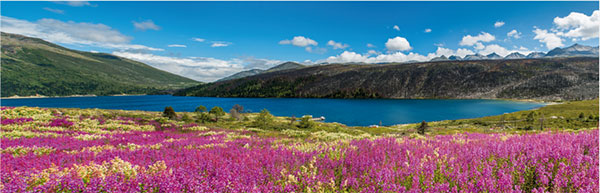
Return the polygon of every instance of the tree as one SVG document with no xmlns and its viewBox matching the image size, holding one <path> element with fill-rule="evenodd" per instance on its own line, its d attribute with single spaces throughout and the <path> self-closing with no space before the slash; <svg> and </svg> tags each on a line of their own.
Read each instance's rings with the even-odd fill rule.
<svg viewBox="0 0 600 193">
<path fill-rule="evenodd" d="M 255 119 L 253 123 L 253 125 L 262 129 L 266 129 L 269 128 L 273 121 L 273 116 L 267 109 L 263 109 Z"/>
<path fill-rule="evenodd" d="M 223 116 L 224 114 L 225 116 L 225 113 L 221 107 L 216 106 L 212 108 L 209 112 L 209 113 L 214 115 L 216 120 L 218 121 L 219 117 Z"/>
<path fill-rule="evenodd" d="M 163 112 L 163 117 L 166 117 L 172 120 L 176 118 L 177 118 L 177 116 L 174 110 L 171 106 L 168 106 L 167 108 L 166 106 Z"/>
<path fill-rule="evenodd" d="M 298 125 L 299 128 L 308 129 L 313 127 L 314 126 L 314 122 L 310 119 L 312 119 L 312 116 L 302 116 L 304 117 L 300 118 L 300 121 Z"/>
<path fill-rule="evenodd" d="M 206 112 L 207 110 L 207 108 L 205 106 L 201 105 L 197 107 L 194 112 L 198 113 L 202 112 Z"/>
<path fill-rule="evenodd" d="M 417 132 L 422 135 L 424 135 L 428 127 L 427 123 L 423 120 L 419 127 L 417 128 Z"/>
<path fill-rule="evenodd" d="M 236 120 L 241 120 L 241 115 L 239 111 L 234 108 L 233 108 L 229 110 L 231 117 L 235 119 Z"/>
<path fill-rule="evenodd" d="M 579 119 L 582 120 L 583 120 L 585 116 L 583 112 L 582 111 L 579 115 Z"/>
<path fill-rule="evenodd" d="M 210 121 L 210 115 L 208 113 L 204 112 L 200 112 L 199 114 L 198 112 L 197 120 L 198 122 L 205 123 L 209 121 Z"/>
<path fill-rule="evenodd" d="M 234 109 L 239 113 L 243 113 L 244 111 L 244 107 L 238 104 L 236 104 L 231 108 Z"/>
</svg>

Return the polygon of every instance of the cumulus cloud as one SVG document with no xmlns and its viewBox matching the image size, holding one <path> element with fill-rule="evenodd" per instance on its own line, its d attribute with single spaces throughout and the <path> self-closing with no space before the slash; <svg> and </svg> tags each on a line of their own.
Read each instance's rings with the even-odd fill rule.
<svg viewBox="0 0 600 193">
<path fill-rule="evenodd" d="M 151 29 L 152 30 L 160 30 L 160 27 L 157 25 L 151 20 L 145 20 L 147 21 L 143 21 L 139 22 L 133 21 L 133 26 L 134 24 L 135 29 L 144 31 L 147 30 Z"/>
<path fill-rule="evenodd" d="M 426 33 L 430 33 L 432 30 L 429 28 L 428 28 L 423 31 Z"/>
<path fill-rule="evenodd" d="M 554 18 L 554 23 L 560 31 L 558 35 L 571 38 L 580 38 L 583 40 L 599 37 L 600 19 L 600 10 L 596 10 L 589 16 L 582 13 L 575 12 L 571 12 L 568 16 L 562 17 L 558 17 Z"/>
<path fill-rule="evenodd" d="M 211 47 L 226 47 L 232 44 L 233 43 L 228 42 L 218 41 L 213 41 L 211 45 Z"/>
<path fill-rule="evenodd" d="M 168 47 L 175 47 L 186 48 L 187 46 L 186 45 L 176 44 L 170 44 L 172 45 L 168 45 Z"/>
<path fill-rule="evenodd" d="M 395 25 L 393 27 L 394 30 L 399 31 L 400 31 L 400 30 L 399 26 Z"/>
<path fill-rule="evenodd" d="M 511 37 L 517 39 L 519 39 L 521 36 L 521 32 L 516 31 L 518 30 L 513 29 L 513 30 L 507 33 L 507 37 Z"/>
<path fill-rule="evenodd" d="M 402 51 L 411 50 L 412 48 L 406 38 L 401 37 L 397 36 L 398 37 L 388 39 L 386 43 L 385 44 L 386 48 L 391 51 Z"/>
<path fill-rule="evenodd" d="M 544 30 L 536 28 L 536 29 L 532 31 L 536 34 L 534 38 L 535 40 L 539 40 L 540 42 L 545 43 L 545 44 L 548 49 L 552 49 L 558 47 L 564 46 L 565 45 L 561 42 L 563 41 L 557 34 L 549 32 L 546 30 Z"/>
<path fill-rule="evenodd" d="M 368 43 L 367 42 L 367 47 L 372 48 L 377 47 L 373 45 L 374 44 Z"/>
<path fill-rule="evenodd" d="M 506 23 L 502 21 L 498 21 L 494 23 L 494 27 L 497 28 L 498 28 L 504 25 Z"/>
<path fill-rule="evenodd" d="M 332 40 L 329 40 L 327 44 L 328 45 L 333 47 L 333 49 L 344 49 L 348 47 L 350 46 L 347 44 L 345 44 L 340 42 L 336 42 Z"/>
<path fill-rule="evenodd" d="M 11 33 L 19 34 L 32 37 L 40 38 L 50 42 L 74 45 L 82 45 L 114 49 L 131 50 L 138 50 L 161 51 L 163 50 L 142 45 L 129 44 L 132 38 L 124 35 L 108 26 L 103 24 L 85 23 L 83 22 L 79 23 L 71 21 L 65 22 L 52 19 L 41 19 L 34 22 L 30 22 L 26 20 L 22 20 L 4 16 L 1 16 L 1 31 Z"/>
<path fill-rule="evenodd" d="M 59 9 L 55 9 L 46 7 L 42 8 L 47 11 L 52 12 L 58 14 L 64 14 L 64 11 Z"/>
<path fill-rule="evenodd" d="M 485 32 L 481 32 L 479 35 L 475 36 L 468 35 L 463 37 L 459 44 L 459 45 L 464 46 L 472 46 L 482 42 L 489 42 L 495 40 L 495 36 Z"/>
<path fill-rule="evenodd" d="M 491 44 L 491 45 L 484 46 L 486 47 L 478 52 L 481 54 L 486 55 L 493 53 L 495 53 L 503 57 L 509 54 L 514 52 L 518 52 L 525 55 L 527 55 L 532 52 L 526 49 L 527 48 L 522 47 L 520 47 L 525 49 L 514 50 L 510 50 L 499 45 L 495 44 Z"/>
<path fill-rule="evenodd" d="M 223 60 L 209 57 L 175 57 L 163 56 L 146 53 L 139 53 L 131 52 L 117 51 L 112 54 L 122 57 L 142 62 L 150 65 L 159 69 L 200 81 L 207 82 L 211 82 L 244 70 L 258 67 L 266 69 L 281 62 L 277 60 L 258 59 L 252 58 Z"/>
<path fill-rule="evenodd" d="M 204 42 L 206 40 L 202 38 L 192 38 L 193 41 L 202 42 Z"/>
<path fill-rule="evenodd" d="M 448 57 L 453 55 L 457 56 L 464 57 L 467 55 L 471 55 L 475 53 L 469 49 L 461 48 L 454 50 L 442 47 L 438 47 L 435 53 L 432 53 L 428 54 L 429 58 L 437 57 L 440 56 L 444 56 Z"/>
<path fill-rule="evenodd" d="M 313 46 L 317 46 L 318 44 L 317 42 L 309 38 L 302 36 L 296 36 L 291 40 L 282 40 L 278 43 L 280 44 L 285 45 L 289 44 L 300 47 Z"/>
</svg>

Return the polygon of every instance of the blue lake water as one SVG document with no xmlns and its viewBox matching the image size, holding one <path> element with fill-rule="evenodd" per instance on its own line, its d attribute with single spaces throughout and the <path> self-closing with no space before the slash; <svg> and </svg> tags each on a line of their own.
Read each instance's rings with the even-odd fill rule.
<svg viewBox="0 0 600 193">
<path fill-rule="evenodd" d="M 215 106 L 220 106 L 227 112 L 234 104 L 240 104 L 247 110 L 251 112 L 258 112 L 265 108 L 277 116 L 293 116 L 312 115 L 316 117 L 325 116 L 327 122 L 337 122 L 352 126 L 364 126 L 376 124 L 390 125 L 426 121 L 435 121 L 481 117 L 537 108 L 545 105 L 544 103 L 524 102 L 500 100 L 465 99 L 428 99 L 424 100 L 412 99 L 408 100 L 402 99 L 318 99 L 296 98 L 226 98 L 204 97 L 179 97 L 167 95 L 148 95 L 144 96 L 113 96 L 42 98 L 14 99 L 1 99 L 1 106 L 59 107 L 70 108 L 90 108 L 113 109 L 157 111 L 163 111 L 165 106 L 171 106 L 177 111 L 192 111 L 199 105 L 204 105 L 209 109 Z"/>
</svg>

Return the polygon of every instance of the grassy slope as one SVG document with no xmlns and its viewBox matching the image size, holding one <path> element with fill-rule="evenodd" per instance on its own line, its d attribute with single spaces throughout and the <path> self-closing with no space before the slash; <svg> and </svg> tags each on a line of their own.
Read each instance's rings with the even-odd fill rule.
<svg viewBox="0 0 600 193">
<path fill-rule="evenodd" d="M 245 120 L 235 121 L 231 120 L 231 116 L 228 113 L 217 122 L 200 123 L 195 121 L 197 114 L 192 112 L 177 112 L 180 122 L 185 114 L 192 119 L 185 122 L 189 123 L 193 122 L 212 128 L 217 128 L 237 130 L 245 130 L 253 132 L 260 136 L 269 137 L 297 139 L 305 139 L 327 141 L 338 139 L 359 138 L 371 136 L 409 136 L 418 137 L 415 129 L 420 124 L 410 124 L 398 125 L 387 127 L 372 128 L 366 127 L 350 127 L 337 123 L 326 123 L 316 122 L 313 127 L 306 129 L 298 128 L 299 122 L 291 123 L 288 117 L 274 117 L 273 123 L 267 128 L 258 128 L 253 124 L 253 120 L 257 117 L 257 113 L 247 113 L 242 115 L 249 119 Z M 513 117 L 516 119 L 524 119 L 529 112 L 543 113 L 547 119 L 551 116 L 564 117 L 564 119 L 559 119 L 546 120 L 545 131 L 597 129 L 598 121 L 598 99 L 593 100 L 570 102 L 561 104 L 551 105 L 534 110 L 522 111 L 506 114 L 505 117 Z M 487 122 L 496 122 L 500 120 L 500 116 L 490 116 L 481 118 L 430 122 L 427 135 L 440 135 L 469 132 L 486 133 L 515 133 L 540 132 L 539 127 L 539 121 L 532 123 L 534 130 L 524 130 L 523 128 L 529 125 L 529 123 L 523 122 L 518 122 L 508 125 L 506 129 L 500 129 L 498 126 Z M 131 114 L 145 114 L 139 118 L 150 119 L 165 119 L 160 117 L 161 112 L 156 112 L 149 116 L 148 113 L 138 113 L 142 111 L 102 110 L 97 110 L 89 109 L 93 111 L 99 111 L 106 116 L 138 117 Z M 584 119 L 579 119 L 578 115 L 583 112 L 586 115 Z M 592 120 L 586 118 L 590 115 L 594 116 Z M 77 111 L 77 109 L 70 109 Z"/>
<path fill-rule="evenodd" d="M 157 69 L 145 64 L 108 54 L 100 53 L 94 53 L 72 50 L 38 39 L 12 34 L 2 33 L 2 97 L 15 95 L 28 96 L 37 94 L 53 96 L 80 94 L 91 94 L 102 95 L 128 93 L 129 94 L 154 92 L 161 89 L 168 89 L 181 88 L 198 84 L 196 81 Z"/>
<path fill-rule="evenodd" d="M 574 101 L 550 105 L 536 109 L 515 112 L 502 115 L 491 116 L 471 119 L 451 120 L 428 123 L 433 128 L 431 132 L 438 134 L 454 133 L 467 131 L 482 132 L 504 132 L 525 131 L 528 126 L 531 126 L 533 130 L 540 130 L 541 124 L 540 119 L 544 117 L 544 130 L 571 130 L 591 128 L 598 128 L 599 104 L 599 99 L 594 100 Z M 407 132 L 410 132 L 419 125 L 416 124 L 399 125 L 394 127 Z M 533 112 L 534 114 L 534 122 L 529 122 L 526 121 L 528 115 Z M 584 118 L 580 120 L 579 115 L 583 112 Z M 503 128 L 501 122 L 504 116 L 505 123 Z"/>
</svg>

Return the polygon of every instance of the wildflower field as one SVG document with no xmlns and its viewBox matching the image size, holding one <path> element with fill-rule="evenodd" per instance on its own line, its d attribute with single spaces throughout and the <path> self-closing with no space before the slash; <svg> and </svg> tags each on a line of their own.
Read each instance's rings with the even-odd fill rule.
<svg viewBox="0 0 600 193">
<path fill-rule="evenodd" d="M 1 156 L 0 192 L 7 192 L 599 192 L 599 133 L 597 129 L 562 132 L 490 133 L 466 133 L 412 137 L 388 133 L 379 135 L 357 130 L 350 132 L 291 130 L 278 131 L 276 135 L 259 128 L 245 127 L 218 127 L 193 121 L 168 120 L 156 112 L 85 109 L 49 109 L 26 107 L 1 107 Z"/>
</svg>

